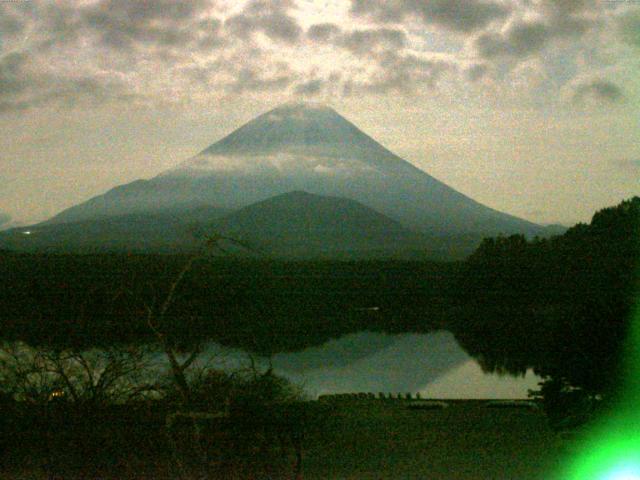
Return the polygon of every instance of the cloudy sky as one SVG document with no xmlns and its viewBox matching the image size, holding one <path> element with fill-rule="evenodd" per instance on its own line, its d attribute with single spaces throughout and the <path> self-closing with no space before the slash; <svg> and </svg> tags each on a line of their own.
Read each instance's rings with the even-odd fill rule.
<svg viewBox="0 0 640 480">
<path fill-rule="evenodd" d="M 36 222 L 121 183 L 154 176 L 188 158 L 255 116 L 286 101 L 305 99 L 329 104 L 391 150 L 451 186 L 489 206 L 538 222 L 571 223 L 588 220 L 594 211 L 640 192 L 640 0 L 213 0 L 82 0 L 72 1 L 0 0 L 0 224 Z"/>
</svg>

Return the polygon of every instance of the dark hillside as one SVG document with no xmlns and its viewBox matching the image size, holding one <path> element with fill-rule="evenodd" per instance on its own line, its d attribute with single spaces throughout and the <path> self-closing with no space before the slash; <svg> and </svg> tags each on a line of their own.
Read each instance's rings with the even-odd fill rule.
<svg viewBox="0 0 640 480">
<path fill-rule="evenodd" d="M 314 195 L 299 190 L 273 197 L 246 207 L 227 216 L 214 224 L 210 230 L 223 232 L 233 237 L 242 239 L 254 245 L 267 254 L 282 257 L 302 257 L 348 255 L 358 257 L 405 256 L 411 252 L 427 251 L 428 244 L 425 237 L 406 229 L 398 222 L 356 201 L 343 198 Z"/>
<path fill-rule="evenodd" d="M 489 370 L 520 372 L 532 367 L 540 374 L 560 379 L 573 386 L 595 393 L 614 390 L 617 383 L 620 355 L 629 330 L 632 308 L 637 298 L 640 239 L 640 197 L 635 197 L 616 206 L 597 211 L 589 225 L 579 224 L 562 235 L 550 239 L 529 241 L 521 236 L 502 237 L 487 239 L 467 262 L 461 286 L 471 300 L 461 303 L 452 327 L 465 348 Z"/>
</svg>

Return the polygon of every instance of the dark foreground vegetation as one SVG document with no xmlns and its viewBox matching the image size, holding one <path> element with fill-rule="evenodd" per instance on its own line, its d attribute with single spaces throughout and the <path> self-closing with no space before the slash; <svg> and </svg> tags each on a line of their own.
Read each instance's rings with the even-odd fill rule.
<svg viewBox="0 0 640 480">
<path fill-rule="evenodd" d="M 437 480 L 483 480 L 489 478 L 516 478 L 520 480 L 550 480 L 574 445 L 549 429 L 542 413 L 523 408 L 491 409 L 482 402 L 467 401 L 449 402 L 448 408 L 429 410 L 410 410 L 403 400 L 376 400 L 327 403 L 315 401 L 288 405 L 285 410 L 266 409 L 256 416 L 238 416 L 208 421 L 200 419 L 197 433 L 187 418 L 169 428 L 164 421 L 171 408 L 161 403 L 143 403 L 109 407 L 99 411 L 81 411 L 50 404 L 50 413 L 33 410 L 19 417 L 24 427 L 11 437 L 11 445 L 4 452 L 0 473 L 3 479 L 188 479 L 353 479 L 388 480 L 426 478 Z M 286 422 L 277 412 L 287 411 Z M 302 435 L 290 436 L 292 427 Z"/>
<path fill-rule="evenodd" d="M 212 340 L 260 355 L 296 350 L 356 331 L 421 332 L 447 327 L 486 370 L 520 374 L 531 368 L 544 378 L 540 393 L 553 428 L 567 428 L 587 420 L 619 393 L 621 356 L 629 331 L 637 284 L 640 223 L 640 197 L 596 213 L 590 225 L 577 225 L 556 238 L 528 240 L 521 236 L 487 239 L 465 263 L 442 263 L 385 261 L 357 262 L 286 262 L 225 259 L 208 255 L 35 255 L 0 252 L 0 318 L 2 322 L 0 361 L 1 454 L 3 468 L 16 472 L 29 468 L 64 478 L 285 478 L 299 478 L 306 462 L 315 463 L 316 478 L 375 478 L 375 467 L 411 473 L 410 464 L 378 465 L 372 456 L 366 468 L 342 463 L 366 461 L 356 449 L 374 453 L 380 439 L 351 443 L 337 453 L 338 434 L 398 429 L 399 462 L 409 461 L 408 445 L 415 445 L 415 459 L 428 454 L 429 449 L 458 449 L 463 457 L 474 447 L 434 433 L 445 446 L 406 442 L 402 436 L 414 428 L 407 417 L 382 408 L 365 418 L 355 411 L 341 416 L 335 406 L 303 401 L 301 393 L 268 370 L 260 371 L 252 364 L 235 374 L 197 365 L 205 341 Z M 439 479 L 437 464 L 415 460 Z M 525 436 L 528 430 L 517 422 L 511 426 Z M 454 478 L 483 478 L 462 472 Z M 334 473 L 326 468 L 330 461 L 336 464 Z"/>
<path fill-rule="evenodd" d="M 622 357 L 633 320 L 633 310 L 638 301 L 640 269 L 640 196 L 597 212 L 589 225 L 578 224 L 559 237 L 527 241 L 520 236 L 485 240 L 476 252 L 469 258 L 461 275 L 462 289 L 469 299 L 459 307 L 449 324 L 462 346 L 489 371 L 521 373 L 532 367 L 544 380 L 540 393 L 546 401 L 553 422 L 578 422 L 604 400 L 614 401 L 625 387 L 622 381 Z"/>
<path fill-rule="evenodd" d="M 68 388 L 91 387 L 68 366 L 63 372 L 71 382 L 64 388 L 34 383 L 26 393 L 18 385 L 13 398 L 3 395 L 0 446 L 0 478 L 58 478 L 62 479 L 125 478 L 214 478 L 227 479 L 264 478 L 298 478 L 302 470 L 303 448 L 309 435 L 316 435 L 327 417 L 326 408 L 319 404 L 305 403 L 299 393 L 285 381 L 268 372 L 244 371 L 230 375 L 217 371 L 201 372 L 189 382 L 191 401 L 186 404 L 169 382 L 155 385 L 153 397 L 135 395 L 135 387 L 124 387 L 125 376 L 119 378 L 119 388 L 127 390 L 127 398 L 118 398 L 116 388 L 107 389 L 103 398 L 95 398 L 87 391 L 80 397 L 67 394 Z M 31 395 L 41 386 L 39 393 L 51 392 L 48 397 Z"/>
</svg>

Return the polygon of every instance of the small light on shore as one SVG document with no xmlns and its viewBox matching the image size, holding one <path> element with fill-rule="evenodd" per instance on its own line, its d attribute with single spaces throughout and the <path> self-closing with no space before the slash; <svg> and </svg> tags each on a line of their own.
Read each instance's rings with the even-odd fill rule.
<svg viewBox="0 0 640 480">
<path fill-rule="evenodd" d="M 65 394 L 64 390 L 55 390 L 51 392 L 49 396 L 49 400 L 53 400 L 57 398 L 62 398 L 66 395 Z"/>
<path fill-rule="evenodd" d="M 32 232 L 30 230 L 27 230 L 22 232 L 24 235 L 31 235 Z"/>
</svg>

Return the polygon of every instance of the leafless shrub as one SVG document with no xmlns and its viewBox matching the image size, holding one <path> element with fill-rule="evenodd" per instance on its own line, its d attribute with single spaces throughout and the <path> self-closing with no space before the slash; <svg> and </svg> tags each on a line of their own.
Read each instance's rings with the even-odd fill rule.
<svg viewBox="0 0 640 480">
<path fill-rule="evenodd" d="M 191 394 L 187 372 L 202 352 L 203 348 L 203 342 L 196 342 L 192 344 L 185 358 L 181 358 L 176 340 L 168 333 L 165 322 L 167 313 L 174 303 L 178 289 L 196 262 L 204 258 L 213 251 L 218 251 L 226 255 L 227 251 L 223 245 L 227 244 L 236 245 L 252 251 L 250 246 L 231 238 L 219 235 L 212 235 L 207 237 L 201 249 L 190 256 L 171 283 L 167 294 L 159 305 L 144 305 L 147 313 L 147 324 L 155 336 L 169 363 L 171 375 L 185 405 L 189 404 L 191 400 Z"/>
<path fill-rule="evenodd" d="M 156 393 L 157 389 L 151 369 L 153 363 L 151 355 L 145 347 L 131 346 L 114 346 L 103 349 L 96 349 L 85 351 L 74 349 L 57 350 L 47 349 L 36 349 L 20 342 L 0 344 L 0 389 L 15 400 L 37 404 L 44 404 L 54 399 L 61 399 L 78 404 L 102 405 L 109 403 L 123 403 L 136 398 Z"/>
</svg>

